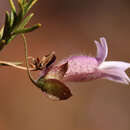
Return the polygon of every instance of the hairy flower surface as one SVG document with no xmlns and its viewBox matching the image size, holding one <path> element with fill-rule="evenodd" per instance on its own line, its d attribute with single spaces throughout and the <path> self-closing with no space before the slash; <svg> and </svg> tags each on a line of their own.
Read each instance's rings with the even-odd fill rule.
<svg viewBox="0 0 130 130">
<path fill-rule="evenodd" d="M 57 64 L 55 65 L 54 63 L 55 61 L 52 62 L 42 70 L 42 74 L 38 80 L 37 81 L 37 85 L 42 91 L 48 95 L 48 97 L 53 97 L 53 99 L 64 100 L 65 100 L 71 97 L 72 95 L 70 89 L 63 83 L 66 82 L 80 82 L 93 80 L 103 78 L 117 82 L 125 84 L 129 84 L 130 83 L 130 79 L 125 72 L 126 69 L 130 68 L 130 63 L 119 61 L 105 61 L 106 57 L 107 59 L 108 49 L 106 39 L 102 37 L 99 42 L 95 40 L 94 43 L 96 44 L 97 50 L 97 55 L 96 57 L 92 57 L 84 55 L 71 56 L 67 58 L 62 60 Z"/>
<path fill-rule="evenodd" d="M 50 68 L 46 70 L 46 74 L 44 70 L 44 76 L 42 77 L 49 79 L 56 79 L 62 81 L 78 82 L 87 81 L 95 79 L 103 78 L 117 82 L 127 84 L 129 84 L 130 80 L 130 79 L 125 72 L 126 69 L 130 68 L 130 63 L 119 61 L 105 61 L 106 57 L 107 59 L 108 49 L 106 39 L 103 37 L 101 37 L 99 42 L 95 40 L 94 43 L 96 44 L 97 50 L 97 56 L 95 57 L 91 57 L 84 55 L 71 56 L 61 61 L 56 65 L 51 66 Z M 66 63 L 67 69 L 64 66 Z"/>
</svg>

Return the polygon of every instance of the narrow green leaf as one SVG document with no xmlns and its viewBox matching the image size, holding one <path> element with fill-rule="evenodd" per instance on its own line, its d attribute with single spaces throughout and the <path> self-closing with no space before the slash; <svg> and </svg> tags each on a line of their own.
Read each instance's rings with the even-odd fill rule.
<svg viewBox="0 0 130 130">
<path fill-rule="evenodd" d="M 24 17 L 24 11 L 23 0 L 18 0 L 19 10 L 20 10 L 18 16 L 20 19 Z"/>
<path fill-rule="evenodd" d="M 0 41 L 2 38 L 4 29 L 4 25 L 0 30 Z"/>
<path fill-rule="evenodd" d="M 22 5 L 23 3 L 24 5 L 24 1 L 26 0 L 18 0 L 18 4 Z"/>
<path fill-rule="evenodd" d="M 16 10 L 13 0 L 9 0 L 11 8 L 14 13 L 16 13 Z"/>
<path fill-rule="evenodd" d="M 41 24 L 37 24 L 29 28 L 25 28 L 21 30 L 18 30 L 11 35 L 18 35 L 18 34 L 31 32 L 39 28 L 40 26 L 41 28 Z"/>
<path fill-rule="evenodd" d="M 24 28 L 24 26 L 28 24 L 29 20 L 30 21 L 34 14 L 32 12 L 30 15 L 26 17 L 20 25 L 18 29 L 20 29 Z"/>
<path fill-rule="evenodd" d="M 22 0 L 22 4 L 24 5 L 28 2 L 26 0 Z"/>
<path fill-rule="evenodd" d="M 2 50 L 6 42 L 6 41 L 1 39 L 0 42 L 0 50 Z"/>
<path fill-rule="evenodd" d="M 10 26 L 11 28 L 14 22 L 14 14 L 12 10 L 11 9 L 10 18 Z"/>
<path fill-rule="evenodd" d="M 38 0 L 30 0 L 25 8 L 25 12 L 27 13 Z"/>
<path fill-rule="evenodd" d="M 6 40 L 6 44 L 7 44 L 13 40 L 16 36 L 17 35 L 12 35 L 14 36 L 9 36 L 11 37 Z"/>
<path fill-rule="evenodd" d="M 5 24 L 4 28 L 3 39 L 8 36 L 10 28 L 10 18 L 8 10 L 5 15 Z"/>
</svg>

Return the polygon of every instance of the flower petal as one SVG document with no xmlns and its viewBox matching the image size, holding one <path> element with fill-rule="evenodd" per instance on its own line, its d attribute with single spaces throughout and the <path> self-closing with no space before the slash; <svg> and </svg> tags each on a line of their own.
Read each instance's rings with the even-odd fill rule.
<svg viewBox="0 0 130 130">
<path fill-rule="evenodd" d="M 130 83 L 130 79 L 125 72 L 126 69 L 130 68 L 130 63 L 118 61 L 107 61 L 103 62 L 103 63 L 99 65 L 98 69 L 102 72 L 103 76 L 103 78 L 104 78 L 115 81 L 116 82 L 127 84 L 128 84 Z"/>
<path fill-rule="evenodd" d="M 101 63 L 99 67 L 100 69 L 111 68 L 118 68 L 122 70 L 123 71 L 128 70 L 126 69 L 130 68 L 130 63 L 121 61 L 106 61 L 102 63 L 102 65 Z"/>
<path fill-rule="evenodd" d="M 96 59 L 98 60 L 99 64 L 103 62 L 106 58 L 108 53 L 108 49 L 106 39 L 103 37 L 101 37 L 100 40 L 100 42 L 96 41 L 97 40 L 94 41 L 96 45 L 97 49 L 97 54 Z"/>
<path fill-rule="evenodd" d="M 115 68 L 117 69 L 108 69 L 104 70 L 104 74 L 103 78 L 114 81 L 119 83 L 128 84 L 130 83 L 130 79 L 127 74 L 123 71 L 120 71 L 122 70 Z"/>
</svg>

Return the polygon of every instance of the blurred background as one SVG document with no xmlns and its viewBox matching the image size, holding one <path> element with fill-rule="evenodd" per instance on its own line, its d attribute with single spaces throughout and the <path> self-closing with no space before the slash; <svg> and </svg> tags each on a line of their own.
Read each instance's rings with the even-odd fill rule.
<svg viewBox="0 0 130 130">
<path fill-rule="evenodd" d="M 68 84 L 73 92 L 73 97 L 68 100 L 60 102 L 52 101 L 45 97 L 42 92 L 35 87 L 29 80 L 25 71 L 19 70 L 13 68 L 1 67 L 0 72 L 0 130 L 130 130 L 130 105 L 129 101 L 130 97 L 130 89 L 127 85 L 120 84 L 105 80 L 97 80 L 86 83 L 72 83 Z M 130 62 L 130 0 L 52 0 L 39 0 L 32 10 L 35 14 L 30 25 L 40 22 L 43 26 L 38 30 L 28 34 L 27 37 L 28 43 L 29 55 L 35 57 L 40 57 L 52 51 L 55 51 L 57 56 L 57 61 L 70 55 L 83 53 L 84 54 L 95 56 L 96 52 L 96 48 L 92 41 L 97 40 L 102 36 L 106 37 L 108 42 L 109 52 L 107 60 L 118 60 Z M 20 36 L 13 40 L 10 45 L 6 46 L 0 55 L 0 59 L 8 61 L 24 61 L 24 54 L 23 41 Z M 0 25 L 4 24 L 4 12 L 9 9 L 9 4 L 8 0 L 0 0 Z M 127 70 L 128 73 L 130 77 L 130 70 Z"/>
</svg>

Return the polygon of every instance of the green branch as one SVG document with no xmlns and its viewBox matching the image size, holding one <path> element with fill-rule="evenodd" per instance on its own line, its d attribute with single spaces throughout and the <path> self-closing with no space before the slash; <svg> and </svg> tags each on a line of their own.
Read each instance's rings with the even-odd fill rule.
<svg viewBox="0 0 130 130">
<path fill-rule="evenodd" d="M 25 28 L 25 27 L 29 22 L 31 19 L 33 15 L 33 13 L 32 13 L 27 16 L 27 14 L 32 7 L 38 0 L 19 0 L 17 1 L 19 6 L 19 7 L 18 11 L 17 11 L 13 2 L 13 0 L 9 0 L 10 5 L 11 9 L 10 13 L 7 11 L 5 14 L 5 23 L 3 27 L 1 28 L 0 33 L 0 49 L 1 51 L 4 47 L 6 45 L 10 42 L 19 34 L 27 33 L 35 30 L 41 26 L 41 24 L 37 24 L 32 26 L 33 27 Z"/>
</svg>

